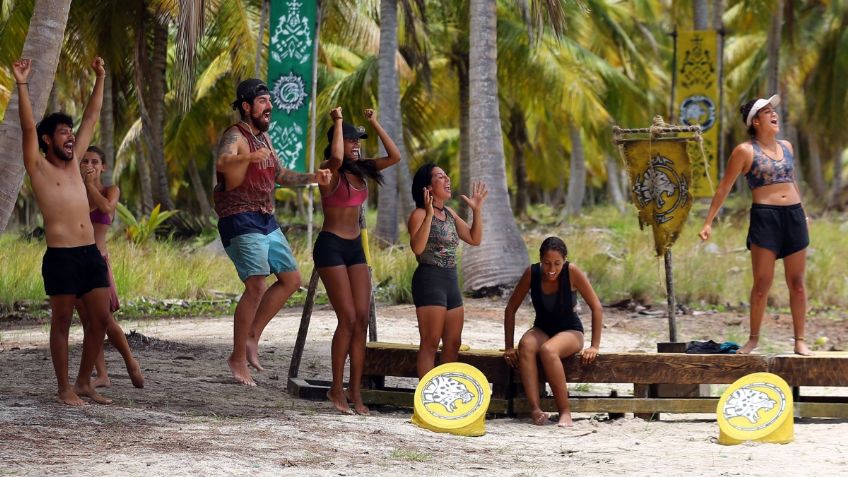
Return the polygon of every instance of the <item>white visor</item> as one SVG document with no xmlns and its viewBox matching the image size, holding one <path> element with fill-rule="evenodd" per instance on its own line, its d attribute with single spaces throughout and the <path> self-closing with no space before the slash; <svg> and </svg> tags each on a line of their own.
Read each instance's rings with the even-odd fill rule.
<svg viewBox="0 0 848 477">
<path fill-rule="evenodd" d="M 758 99 L 750 110 L 747 116 L 746 121 L 746 126 L 751 126 L 753 119 L 762 108 L 770 104 L 775 109 L 780 103 L 780 99 L 779 95 L 774 95 L 767 99 Z"/>
</svg>

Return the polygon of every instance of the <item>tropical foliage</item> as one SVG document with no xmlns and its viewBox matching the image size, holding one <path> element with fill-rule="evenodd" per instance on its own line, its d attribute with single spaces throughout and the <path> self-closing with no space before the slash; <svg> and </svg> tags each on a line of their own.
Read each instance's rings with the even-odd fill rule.
<svg viewBox="0 0 848 477">
<path fill-rule="evenodd" d="M 620 204 L 624 194 L 618 158 L 610 139 L 611 125 L 646 126 L 653 115 L 668 113 L 674 30 L 692 28 L 694 2 L 590 0 L 487 0 L 496 7 L 497 90 L 495 124 L 471 107 L 469 26 L 480 20 L 466 2 L 443 0 L 323 0 L 318 57 L 317 151 L 323 150 L 328 108 L 341 105 L 354 122 L 362 108 L 381 105 L 380 65 L 395 64 L 397 87 L 381 91 L 398 91 L 402 132 L 395 133 L 407 152 L 400 179 L 426 160 L 440 164 L 465 191 L 477 159 L 470 153 L 502 143 L 500 156 L 511 209 L 518 216 L 525 215 L 529 203 L 546 203 L 561 211 L 560 221 L 582 214 L 582 207 L 609 202 Z M 210 194 L 213 182 L 213 149 L 221 130 L 234 119 L 229 105 L 237 81 L 265 70 L 264 48 L 269 40 L 262 0 L 74 0 L 71 4 L 48 109 L 63 109 L 78 117 L 92 84 L 84 65 L 97 53 L 105 57 L 109 68 L 107 99 L 97 140 L 106 149 L 113 181 L 120 185 L 127 208 L 138 216 L 150 213 L 155 204 L 205 218 L 211 217 Z M 745 138 L 738 117 L 738 106 L 749 98 L 769 94 L 768 64 L 778 64 L 778 89 L 785 99 L 785 131 L 798 153 L 807 201 L 822 207 L 842 207 L 845 202 L 842 161 L 848 140 L 841 118 L 848 104 L 848 1 L 790 2 L 775 0 L 728 0 L 713 3 L 708 24 L 724 32 L 722 135 L 727 146 Z M 0 116 L 14 95 L 10 64 L 22 52 L 36 0 L 5 0 L 0 7 Z M 401 179 L 399 185 L 382 192 L 399 200 L 383 201 L 379 207 L 401 207 L 388 220 L 405 221 L 410 203 Z M 34 224 L 33 197 L 23 185 L 10 225 Z M 285 192 L 282 211 L 304 214 L 305 190 Z M 397 28 L 397 48 L 381 49 L 381 28 Z M 777 48 L 769 48 L 769 30 L 776 12 L 781 13 Z M 469 145 L 479 135 L 470 131 L 483 125 L 500 133 Z M 378 154 L 374 134 L 364 147 L 369 154 Z M 394 232 L 382 234 L 391 242 L 397 238 Z M 382 11 L 398 18 L 381 19 Z"/>
</svg>

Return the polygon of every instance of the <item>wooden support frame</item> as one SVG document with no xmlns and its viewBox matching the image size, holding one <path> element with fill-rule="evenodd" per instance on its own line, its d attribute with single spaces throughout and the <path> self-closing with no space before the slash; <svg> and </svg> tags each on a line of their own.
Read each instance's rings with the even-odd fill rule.
<svg viewBox="0 0 848 477">
<path fill-rule="evenodd" d="M 718 398 L 652 398 L 649 390 L 659 384 L 729 384 L 742 377 L 755 372 L 770 372 L 781 376 L 792 386 L 848 386 L 848 353 L 819 353 L 811 358 L 792 355 L 706 355 L 675 353 L 603 353 L 593 363 L 585 366 L 577 357 L 566 358 L 563 363 L 569 383 L 630 383 L 634 385 L 634 398 L 572 396 L 570 400 L 572 412 L 635 413 L 638 417 L 651 418 L 661 412 L 674 413 L 715 413 Z M 529 413 L 527 399 L 519 395 L 520 377 L 518 371 L 508 367 L 500 350 L 471 350 L 459 352 L 459 361 L 478 367 L 489 379 L 493 388 L 493 402 L 500 402 L 491 413 L 520 414 Z M 417 346 L 392 343 L 369 343 L 366 348 L 365 375 L 373 377 L 416 377 Z M 795 403 L 795 415 L 799 417 L 825 417 L 848 418 L 848 397 L 827 397 L 797 396 Z M 408 393 L 412 390 L 382 388 L 362 393 L 368 404 L 387 404 L 405 407 L 404 403 L 411 404 L 411 396 L 399 397 L 395 393 Z M 553 400 L 545 397 L 541 402 L 543 410 L 556 411 Z"/>
</svg>

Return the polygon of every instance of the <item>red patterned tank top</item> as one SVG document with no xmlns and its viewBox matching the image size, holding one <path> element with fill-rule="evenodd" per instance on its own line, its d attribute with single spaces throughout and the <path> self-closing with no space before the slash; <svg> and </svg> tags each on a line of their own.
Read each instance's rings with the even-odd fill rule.
<svg viewBox="0 0 848 477">
<path fill-rule="evenodd" d="M 227 190 L 224 175 L 220 172 L 216 172 L 217 184 L 213 192 L 216 213 L 220 218 L 246 212 L 259 212 L 273 215 L 275 206 L 274 199 L 275 179 L 280 170 L 279 161 L 273 151 L 265 161 L 249 163 L 242 183 L 234 188 Z M 257 137 L 243 125 L 238 123 L 230 127 L 236 127 L 248 143 L 250 152 L 253 152 L 261 148 L 270 148 L 270 138 L 263 132 Z"/>
</svg>

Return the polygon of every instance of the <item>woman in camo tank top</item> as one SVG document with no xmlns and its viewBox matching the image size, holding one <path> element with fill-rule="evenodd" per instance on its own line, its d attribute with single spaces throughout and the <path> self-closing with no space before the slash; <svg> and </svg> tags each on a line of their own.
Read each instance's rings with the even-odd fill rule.
<svg viewBox="0 0 848 477">
<path fill-rule="evenodd" d="M 456 251 L 460 240 L 475 246 L 481 244 L 483 227 L 481 213 L 487 193 L 486 186 L 481 183 L 473 184 L 471 197 L 460 195 L 473 213 L 473 220 L 470 226 L 451 209 L 445 206 L 445 201 L 451 198 L 451 182 L 445 171 L 429 162 L 417 170 L 412 183 L 412 195 L 417 207 L 409 216 L 408 225 L 411 246 L 419 264 L 412 278 L 412 292 L 419 326 L 420 344 L 417 362 L 419 379 L 434 367 L 436 353 L 441 340 L 443 347 L 440 363 L 456 362 L 461 342 L 464 313 L 461 293 L 459 289 L 456 267 Z"/>
</svg>

